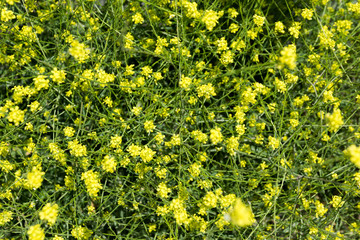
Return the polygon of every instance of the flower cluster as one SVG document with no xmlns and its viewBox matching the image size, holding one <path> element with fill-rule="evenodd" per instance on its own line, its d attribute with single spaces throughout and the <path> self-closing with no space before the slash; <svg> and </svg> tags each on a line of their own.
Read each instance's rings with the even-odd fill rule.
<svg viewBox="0 0 360 240">
<path fill-rule="evenodd" d="M 39 213 L 39 216 L 41 220 L 46 220 L 50 226 L 53 225 L 54 225 L 58 215 L 58 208 L 59 206 L 55 203 L 56 204 L 47 203 L 42 209 Z"/>
<path fill-rule="evenodd" d="M 87 192 L 88 192 L 90 197 L 95 197 L 97 196 L 99 191 L 103 188 L 101 184 L 100 185 L 99 175 L 98 173 L 93 171 L 94 170 L 89 170 L 81 174 L 81 180 L 84 180 L 86 186 Z"/>
</svg>

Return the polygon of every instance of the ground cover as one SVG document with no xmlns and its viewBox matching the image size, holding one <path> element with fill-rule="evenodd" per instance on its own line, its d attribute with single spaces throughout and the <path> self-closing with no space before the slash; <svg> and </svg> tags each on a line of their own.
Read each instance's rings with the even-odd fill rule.
<svg viewBox="0 0 360 240">
<path fill-rule="evenodd" d="M 1 0 L 0 8 L 0 239 L 60 240 L 67 239 L 353 239 L 359 238 L 360 138 L 359 114 L 360 100 L 359 58 L 360 48 L 360 3 L 352 0 L 243 0 L 188 1 L 182 0 L 145 0 L 69 1 Z"/>
</svg>

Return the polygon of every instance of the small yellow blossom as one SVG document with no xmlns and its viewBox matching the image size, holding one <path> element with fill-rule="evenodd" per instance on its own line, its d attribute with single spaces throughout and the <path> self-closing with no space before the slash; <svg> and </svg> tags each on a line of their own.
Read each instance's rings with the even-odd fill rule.
<svg viewBox="0 0 360 240">
<path fill-rule="evenodd" d="M 166 186 L 166 183 L 162 182 L 158 185 L 158 186 L 157 190 L 158 194 L 161 198 L 167 198 L 169 197 L 168 194 L 171 193 L 171 189 Z"/>
<path fill-rule="evenodd" d="M 205 99 L 209 100 L 211 96 L 216 96 L 215 89 L 212 85 L 213 84 L 209 83 L 207 84 L 201 85 L 197 87 L 198 98 L 199 97 L 205 97 Z"/>
<path fill-rule="evenodd" d="M 304 19 L 311 20 L 314 12 L 312 9 L 309 9 L 305 8 L 304 10 L 303 8 L 301 15 Z"/>
<path fill-rule="evenodd" d="M 166 135 L 164 135 L 160 132 L 159 132 L 154 136 L 156 137 L 154 137 L 156 142 L 158 143 L 156 144 L 160 144 L 163 143 L 165 136 Z"/>
<path fill-rule="evenodd" d="M 332 31 L 328 29 L 328 26 L 324 26 L 320 31 L 318 35 L 320 39 L 320 45 L 326 48 L 326 49 L 330 48 L 334 48 L 336 43 L 334 43 L 336 42 L 332 39 L 333 35 Z"/>
<path fill-rule="evenodd" d="M 70 150 L 70 154 L 76 157 L 82 157 L 87 155 L 87 150 L 86 146 L 83 145 L 79 143 L 77 139 L 68 142 L 68 147 Z"/>
<path fill-rule="evenodd" d="M 238 15 L 239 13 L 235 10 L 237 9 L 231 8 L 229 8 L 228 11 L 230 17 L 232 18 L 236 18 Z"/>
<path fill-rule="evenodd" d="M 102 164 L 102 169 L 106 171 L 107 172 L 113 173 L 116 169 L 117 162 L 116 161 L 114 157 L 112 156 L 106 155 L 103 160 L 101 166 Z"/>
<path fill-rule="evenodd" d="M 6 22 L 16 18 L 16 17 L 13 12 L 14 11 L 8 10 L 5 6 L 1 11 L 1 18 L 0 16 L 1 21 Z"/>
<path fill-rule="evenodd" d="M 212 31 L 214 27 L 215 27 L 218 22 L 219 17 L 220 19 L 221 13 L 218 13 L 212 10 L 206 10 L 202 18 L 201 17 L 201 22 L 205 23 L 206 27 L 209 31 Z"/>
<path fill-rule="evenodd" d="M 1 212 L 0 215 L 0 226 L 2 226 L 6 224 L 6 223 L 11 221 L 13 219 L 12 215 L 14 214 L 10 211 L 5 210 Z"/>
<path fill-rule="evenodd" d="M 234 23 L 232 23 L 231 25 L 230 23 L 229 30 L 231 33 L 235 33 L 238 32 L 239 28 L 239 25 L 238 25 Z"/>
<path fill-rule="evenodd" d="M 334 110 L 332 114 L 328 113 L 325 116 L 326 119 L 328 123 L 329 129 L 329 131 L 334 132 L 338 130 L 344 123 L 341 113 L 340 108 L 339 110 L 338 108 Z"/>
<path fill-rule="evenodd" d="M 43 240 L 45 239 L 45 235 L 44 231 L 41 227 L 40 224 L 36 224 L 36 225 L 31 226 L 27 232 L 28 236 L 29 236 L 29 240 Z"/>
<path fill-rule="evenodd" d="M 234 62 L 233 57 L 234 57 L 234 53 L 230 50 L 226 51 L 224 51 L 221 56 L 220 61 L 222 64 L 227 65 Z"/>
<path fill-rule="evenodd" d="M 180 81 L 179 82 L 179 86 L 187 91 L 191 90 L 190 89 L 190 85 L 192 84 L 192 79 L 189 77 L 181 77 Z"/>
<path fill-rule="evenodd" d="M 283 93 L 285 93 L 287 91 L 287 87 L 285 82 L 280 80 L 276 77 L 275 78 L 275 87 L 277 88 L 278 92 Z"/>
<path fill-rule="evenodd" d="M 120 147 L 120 146 L 122 142 L 122 137 L 117 135 L 111 137 L 110 146 L 112 148 L 116 148 Z"/>
<path fill-rule="evenodd" d="M 63 131 L 64 131 L 64 135 L 68 137 L 70 137 L 74 136 L 75 132 L 74 128 L 70 127 L 65 127 Z"/>
<path fill-rule="evenodd" d="M 56 236 L 51 239 L 54 240 L 63 240 L 65 239 L 57 235 L 54 235 Z"/>
<path fill-rule="evenodd" d="M 345 201 L 342 201 L 342 197 L 340 196 L 335 196 L 337 195 L 333 196 L 331 202 L 330 200 L 330 205 L 331 203 L 333 207 L 337 209 L 338 208 L 342 207 L 344 205 Z"/>
<path fill-rule="evenodd" d="M 285 29 L 284 31 L 285 27 L 284 24 L 280 21 L 279 21 L 275 23 L 275 32 L 284 33 L 285 33 Z"/>
<path fill-rule="evenodd" d="M 204 144 L 208 141 L 208 136 L 204 133 L 199 130 L 195 130 L 191 132 L 192 137 L 196 140 Z"/>
<path fill-rule="evenodd" d="M 65 82 L 66 74 L 67 73 L 63 70 L 59 70 L 55 67 L 51 72 L 50 78 L 56 83 L 59 85 L 60 84 Z"/>
<path fill-rule="evenodd" d="M 280 53 L 281 55 L 278 60 L 279 60 L 280 64 L 279 63 L 279 68 L 281 68 L 285 65 L 287 65 L 291 70 L 295 69 L 296 65 L 296 48 L 295 44 L 290 44 L 282 49 Z"/>
<path fill-rule="evenodd" d="M 301 25 L 301 23 L 299 22 L 294 22 L 290 28 L 289 27 L 289 31 L 290 35 L 291 35 L 295 38 L 298 38 L 300 33 Z"/>
<path fill-rule="evenodd" d="M 192 177 L 196 177 L 199 176 L 200 172 L 201 172 L 200 168 L 202 167 L 201 164 L 197 163 L 193 163 L 188 169 L 188 170 Z"/>
<path fill-rule="evenodd" d="M 50 226 L 54 225 L 58 215 L 58 206 L 55 202 L 55 204 L 47 203 L 42 209 L 39 213 L 39 216 L 41 220 L 46 220 Z"/>
<path fill-rule="evenodd" d="M 38 101 L 34 101 L 29 105 L 28 106 L 30 107 L 30 111 L 33 112 L 35 112 L 42 109 L 40 106 L 40 103 Z"/>
<path fill-rule="evenodd" d="M 128 146 L 127 150 L 133 158 L 134 157 L 139 156 L 141 152 L 141 147 L 133 144 L 129 145 L 131 146 Z"/>
<path fill-rule="evenodd" d="M 136 24 L 140 24 L 144 22 L 144 18 L 142 16 L 138 11 L 136 14 L 132 16 L 132 21 Z"/>
<path fill-rule="evenodd" d="M 156 152 L 151 149 L 147 146 L 146 146 L 141 150 L 140 154 L 140 158 L 146 163 L 151 161 L 156 153 Z"/>
<path fill-rule="evenodd" d="M 82 173 L 81 180 L 84 180 L 86 187 L 90 197 L 95 197 L 97 196 L 100 189 L 102 189 L 99 178 L 99 174 L 98 173 L 93 171 L 94 170 L 89 170 L 86 172 Z"/>
<path fill-rule="evenodd" d="M 247 206 L 243 203 L 241 199 L 237 198 L 234 203 L 232 207 L 231 207 L 227 216 L 225 217 L 231 220 L 229 221 L 235 225 L 242 227 L 250 226 L 254 223 L 256 222 L 256 221 L 252 212 L 251 208 Z"/>
<path fill-rule="evenodd" d="M 269 141 L 268 146 L 272 148 L 273 150 L 278 148 L 280 145 L 280 140 L 274 137 L 270 136 L 268 138 Z"/>
<path fill-rule="evenodd" d="M 156 231 L 156 224 L 153 224 L 149 225 L 148 230 L 150 234 L 152 231 Z"/>
<path fill-rule="evenodd" d="M 93 233 L 94 232 L 85 227 L 81 226 L 76 226 L 78 227 L 73 228 L 71 232 L 71 235 L 75 238 L 79 240 L 86 240 L 90 238 L 90 237 Z"/>
<path fill-rule="evenodd" d="M 41 167 L 34 166 L 32 169 L 32 171 L 27 174 L 27 177 L 24 184 L 24 187 L 28 189 L 35 189 L 39 188 L 42 184 L 43 180 L 43 175 L 46 173 L 41 171 Z"/>
<path fill-rule="evenodd" d="M 322 217 L 328 210 L 329 209 L 325 208 L 323 204 L 318 200 L 317 199 L 315 203 L 316 209 L 316 217 Z"/>
<path fill-rule="evenodd" d="M 155 128 L 155 126 L 153 122 L 155 121 L 151 120 L 147 120 L 146 122 L 145 120 L 144 126 L 145 130 L 150 133 L 151 131 L 152 133 Z"/>
<path fill-rule="evenodd" d="M 215 128 L 210 130 L 210 139 L 212 143 L 216 145 L 217 144 L 221 142 L 222 142 L 223 138 L 223 135 L 221 133 L 221 129 L 219 127 L 215 127 Z"/>
<path fill-rule="evenodd" d="M 135 116 L 139 116 L 142 110 L 142 107 L 138 106 L 140 107 L 133 107 L 131 111 Z"/>
<path fill-rule="evenodd" d="M 259 26 L 259 27 L 263 26 L 263 25 L 265 21 L 265 17 L 260 16 L 256 14 L 253 16 L 253 18 L 255 25 Z"/>
<path fill-rule="evenodd" d="M 39 91 L 42 89 L 48 89 L 49 85 L 49 80 L 46 79 L 47 77 L 43 75 L 41 75 L 37 76 L 37 77 L 32 80 L 34 80 L 35 88 L 38 92 Z"/>
<path fill-rule="evenodd" d="M 69 52 L 75 59 L 77 61 L 80 63 L 83 63 L 89 58 L 90 50 L 84 43 L 80 43 L 79 41 L 75 40 L 74 39 L 71 43 L 71 47 L 69 48 Z"/>
<path fill-rule="evenodd" d="M 353 162 L 359 169 L 360 167 L 360 147 L 358 147 L 355 145 L 350 145 L 347 149 L 343 151 L 345 155 L 349 157 L 351 162 Z"/>
<path fill-rule="evenodd" d="M 20 110 L 18 106 L 14 106 L 16 107 L 11 107 L 10 110 L 9 114 L 7 118 L 9 122 L 12 122 L 17 126 L 22 122 L 24 121 L 25 111 L 26 110 Z"/>
</svg>

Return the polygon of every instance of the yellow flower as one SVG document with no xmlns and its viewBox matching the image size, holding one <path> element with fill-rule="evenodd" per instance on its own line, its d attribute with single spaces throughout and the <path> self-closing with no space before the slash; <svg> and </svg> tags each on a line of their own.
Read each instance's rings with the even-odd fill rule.
<svg viewBox="0 0 360 240">
<path fill-rule="evenodd" d="M 196 140 L 204 144 L 207 142 L 208 138 L 208 136 L 204 133 L 199 130 L 195 130 L 191 132 L 191 136 Z"/>
<path fill-rule="evenodd" d="M 139 156 L 141 152 L 141 146 L 136 146 L 138 145 L 131 144 L 127 149 L 127 150 L 133 158 L 134 157 Z"/>
<path fill-rule="evenodd" d="M 13 12 L 14 11 L 8 10 L 5 6 L 1 11 L 1 21 L 6 22 L 16 18 Z"/>
<path fill-rule="evenodd" d="M 45 234 L 43 229 L 41 228 L 40 224 L 36 224 L 38 225 L 31 226 L 27 232 L 27 233 L 29 236 L 29 240 L 44 240 L 45 238 Z"/>
<path fill-rule="evenodd" d="M 239 25 L 235 24 L 236 23 L 231 23 L 231 25 L 229 27 L 230 32 L 232 33 L 236 33 L 239 29 Z"/>
<path fill-rule="evenodd" d="M 275 32 L 284 33 L 285 33 L 284 27 L 285 28 L 284 24 L 280 21 L 279 21 L 275 23 Z"/>
<path fill-rule="evenodd" d="M 344 205 L 345 201 L 342 201 L 342 197 L 340 196 L 336 196 L 336 195 L 332 197 L 332 201 L 330 201 L 330 205 L 331 203 L 333 207 L 337 209 L 338 208 L 342 207 Z"/>
<path fill-rule="evenodd" d="M 171 193 L 171 189 L 166 186 L 166 183 L 162 182 L 158 185 L 158 186 L 157 190 L 158 194 L 161 198 L 167 198 L 169 197 L 168 194 Z"/>
<path fill-rule="evenodd" d="M 144 18 L 142 16 L 138 11 L 136 14 L 132 16 L 132 21 L 136 24 L 140 24 L 144 22 Z"/>
<path fill-rule="evenodd" d="M 148 230 L 150 234 L 152 231 L 156 231 L 156 224 L 153 224 L 149 225 Z"/>
<path fill-rule="evenodd" d="M 122 137 L 117 135 L 113 136 L 112 135 L 110 143 L 110 147 L 115 148 L 121 147 L 120 146 L 122 142 Z"/>
<path fill-rule="evenodd" d="M 320 45 L 326 48 L 327 50 L 330 46 L 330 48 L 334 48 L 335 46 L 335 41 L 332 39 L 333 35 L 332 31 L 328 29 L 328 26 L 324 26 L 320 31 L 318 35 L 318 36 L 320 39 Z"/>
<path fill-rule="evenodd" d="M 207 192 L 202 201 L 202 202 L 206 207 L 207 208 L 214 208 L 216 207 L 218 198 L 217 197 L 213 192 Z"/>
<path fill-rule="evenodd" d="M 236 18 L 237 17 L 239 13 L 233 8 L 229 8 L 228 11 L 230 17 L 232 18 Z"/>
<path fill-rule="evenodd" d="M 224 51 L 221 56 L 220 60 L 222 64 L 227 65 L 234 62 L 233 58 L 234 54 L 232 51 L 228 50 L 229 51 Z"/>
<path fill-rule="evenodd" d="M 55 202 L 55 204 L 47 203 L 42 209 L 39 213 L 39 216 L 41 220 L 45 220 L 48 222 L 50 226 L 55 224 L 56 218 L 57 220 L 58 210 L 58 206 Z"/>
<path fill-rule="evenodd" d="M 278 91 L 278 92 L 283 93 L 285 93 L 287 89 L 286 84 L 286 83 L 280 80 L 276 77 L 275 78 L 275 85 Z"/>
<path fill-rule="evenodd" d="M 197 87 L 198 98 L 199 97 L 200 97 L 204 96 L 206 100 L 210 99 L 211 96 L 216 96 L 215 89 L 212 85 L 213 84 L 209 83 L 207 84 L 201 85 Z"/>
<path fill-rule="evenodd" d="M 107 155 L 106 155 L 103 160 L 102 163 L 102 168 L 107 172 L 113 173 L 116 169 L 117 162 L 116 161 L 114 157 Z"/>
<path fill-rule="evenodd" d="M 131 111 L 135 116 L 139 116 L 142 110 L 142 107 L 138 106 L 140 107 L 133 107 Z"/>
<path fill-rule="evenodd" d="M 182 4 L 185 9 L 186 9 L 185 13 L 187 17 L 192 18 L 197 18 L 201 15 L 200 14 L 197 9 L 197 4 L 196 2 L 182 1 Z"/>
<path fill-rule="evenodd" d="M 281 55 L 278 60 L 279 60 L 280 63 L 278 67 L 281 69 L 284 65 L 287 65 L 291 70 L 295 69 L 296 65 L 296 48 L 295 44 L 290 44 L 282 49 L 280 53 Z"/>
<path fill-rule="evenodd" d="M 47 77 L 43 75 L 40 75 L 35 78 L 34 79 L 35 88 L 38 92 L 39 91 L 44 88 L 44 89 L 48 89 L 49 85 L 49 80 L 46 79 Z"/>
<path fill-rule="evenodd" d="M 81 180 L 84 180 L 88 192 L 90 196 L 91 197 L 95 197 L 97 196 L 100 189 L 102 189 L 99 178 L 99 174 L 97 172 L 93 172 L 93 170 L 89 170 L 89 171 L 82 173 Z"/>
<path fill-rule="evenodd" d="M 325 208 L 323 204 L 318 200 L 317 199 L 315 203 L 316 209 L 316 217 L 322 217 L 328 210 L 329 209 Z"/>
<path fill-rule="evenodd" d="M 209 31 L 212 31 L 214 27 L 215 27 L 218 22 L 218 20 L 222 14 L 220 13 L 218 13 L 212 10 L 206 10 L 203 17 L 201 19 L 202 22 L 205 23 L 206 27 Z"/>
<path fill-rule="evenodd" d="M 147 120 L 146 122 L 145 120 L 144 127 L 147 132 L 153 132 L 153 131 L 155 128 L 155 126 L 153 122 L 155 121 L 152 120 Z"/>
<path fill-rule="evenodd" d="M 83 145 L 79 143 L 77 139 L 74 140 L 69 142 L 68 143 L 68 147 L 70 150 L 70 154 L 76 157 L 82 157 L 87 155 L 87 150 L 86 146 Z"/>
<path fill-rule="evenodd" d="M 263 25 L 265 21 L 265 17 L 262 17 L 256 14 L 253 16 L 254 23 L 258 26 L 260 27 L 263 26 Z"/>
<path fill-rule="evenodd" d="M 79 240 L 86 240 L 91 236 L 93 232 L 87 228 L 82 226 L 78 226 L 74 228 L 73 228 L 71 232 L 71 235 L 75 238 Z"/>
<path fill-rule="evenodd" d="M 179 82 L 179 86 L 187 91 L 191 90 L 190 89 L 190 85 L 192 84 L 192 79 L 189 77 L 181 77 L 180 81 Z"/>
<path fill-rule="evenodd" d="M 238 150 L 239 146 L 238 138 L 237 138 L 233 136 L 229 138 L 228 138 L 226 142 L 226 144 L 227 152 L 231 155 L 235 155 L 235 150 Z"/>
<path fill-rule="evenodd" d="M 17 126 L 22 122 L 24 121 L 25 110 L 20 110 L 18 106 L 15 106 L 10 108 L 10 112 L 7 118 L 9 122 L 12 122 Z"/>
<path fill-rule="evenodd" d="M 63 240 L 65 239 L 57 235 L 56 234 L 54 238 L 51 239 L 54 240 Z"/>
<path fill-rule="evenodd" d="M 274 137 L 270 136 L 268 137 L 269 143 L 268 142 L 269 148 L 270 146 L 273 150 L 277 148 L 278 148 L 280 144 L 280 140 Z"/>
<path fill-rule="evenodd" d="M 344 122 L 343 121 L 343 120 L 340 109 L 335 109 L 332 114 L 328 113 L 327 112 L 326 116 L 325 116 L 328 123 L 329 129 L 329 131 L 334 132 L 338 130 Z"/>
<path fill-rule="evenodd" d="M 160 144 L 164 141 L 165 135 L 164 135 L 160 132 L 158 132 L 155 136 L 156 137 L 154 137 L 156 142 L 158 143 L 156 144 Z"/>
<path fill-rule="evenodd" d="M 298 38 L 300 33 L 301 25 L 301 23 L 299 22 L 294 22 L 290 28 L 289 27 L 289 31 L 290 35 L 291 35 L 295 38 Z"/>
<path fill-rule="evenodd" d="M 199 176 L 199 175 L 201 172 L 200 168 L 202 167 L 201 164 L 197 163 L 193 163 L 188 170 L 192 177 L 196 177 Z"/>
<path fill-rule="evenodd" d="M 59 85 L 60 84 L 64 82 L 66 76 L 66 72 L 63 70 L 59 70 L 55 67 L 51 72 L 50 78 L 56 83 Z"/>
<path fill-rule="evenodd" d="M 304 19 L 311 20 L 313 15 L 313 11 L 314 12 L 312 9 L 308 9 L 307 8 L 303 9 L 301 14 Z"/>
<path fill-rule="evenodd" d="M 37 167 L 35 165 L 32 169 L 32 171 L 27 174 L 27 178 L 25 182 L 24 187 L 28 189 L 35 189 L 39 188 L 42 184 L 43 179 L 43 175 L 46 173 L 41 171 L 41 167 Z"/>
<path fill-rule="evenodd" d="M 146 162 L 150 162 L 153 158 L 153 156 L 157 153 L 151 149 L 147 146 L 146 146 L 141 150 L 140 154 L 140 158 L 146 163 Z"/>
<path fill-rule="evenodd" d="M 90 51 L 85 44 L 81 43 L 76 40 L 73 40 L 71 43 L 71 47 L 69 48 L 69 52 L 75 59 L 77 61 L 80 63 L 82 63 L 89 58 Z"/>
<path fill-rule="evenodd" d="M 210 139 L 212 143 L 216 145 L 217 144 L 221 142 L 222 142 L 223 138 L 223 136 L 221 132 L 221 129 L 219 127 L 215 127 L 215 128 L 210 130 Z"/>
<path fill-rule="evenodd" d="M 13 219 L 12 215 L 13 213 L 9 211 L 6 210 L 0 213 L 0 226 L 6 225 L 5 224 Z"/>
<path fill-rule="evenodd" d="M 232 224 L 242 227 L 244 227 L 252 225 L 256 221 L 252 212 L 251 208 L 245 205 L 241 200 L 242 199 L 237 198 L 234 203 L 232 207 L 230 208 L 229 213 L 227 216 L 229 218 L 230 216 L 230 220 Z"/>
<path fill-rule="evenodd" d="M 62 130 L 64 131 L 64 135 L 68 137 L 70 137 L 74 136 L 75 132 L 74 128 L 70 127 L 66 127 Z"/>
<path fill-rule="evenodd" d="M 360 167 L 360 147 L 358 147 L 354 145 L 350 145 L 347 149 L 343 151 L 346 156 L 350 157 L 350 161 L 354 163 L 359 169 Z"/>
</svg>

